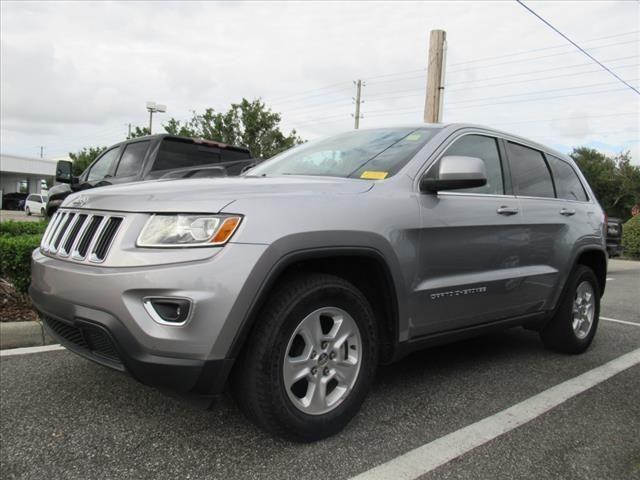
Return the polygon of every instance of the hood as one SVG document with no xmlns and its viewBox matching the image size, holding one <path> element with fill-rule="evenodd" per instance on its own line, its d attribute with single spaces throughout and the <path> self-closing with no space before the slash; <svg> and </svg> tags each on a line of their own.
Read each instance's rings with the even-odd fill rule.
<svg viewBox="0 0 640 480">
<path fill-rule="evenodd" d="M 373 186 L 373 182 L 356 179 L 298 176 L 279 176 L 275 177 L 236 177 L 166 180 L 161 180 L 131 183 L 97 188 L 76 193 L 67 197 L 62 206 L 86 209 L 135 212 L 165 212 L 216 213 L 237 199 L 272 197 L 284 197 L 352 195 L 366 192 Z"/>
</svg>

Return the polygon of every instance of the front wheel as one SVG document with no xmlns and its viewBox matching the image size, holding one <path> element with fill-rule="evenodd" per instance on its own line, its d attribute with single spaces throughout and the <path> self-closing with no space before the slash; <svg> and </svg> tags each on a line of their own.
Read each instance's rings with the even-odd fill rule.
<svg viewBox="0 0 640 480">
<path fill-rule="evenodd" d="M 553 317 L 540 333 L 545 347 L 565 353 L 581 353 L 589 347 L 596 333 L 599 318 L 600 304 L 600 288 L 594 272 L 589 268 L 583 265 L 578 265 L 570 275 L 563 296 L 560 300 L 557 310 Z"/>
<path fill-rule="evenodd" d="M 31 216 L 31 212 L 29 207 L 26 207 L 25 211 L 27 215 L 27 216 Z"/>
<path fill-rule="evenodd" d="M 258 326 L 251 336 L 235 371 L 233 380 L 235 397 L 244 413 L 260 426 L 269 431 L 297 441 L 315 441 L 339 432 L 358 411 L 372 383 L 378 359 L 377 328 L 372 310 L 364 295 L 354 286 L 340 278 L 323 274 L 306 274 L 289 279 L 278 287 L 257 320 Z"/>
</svg>

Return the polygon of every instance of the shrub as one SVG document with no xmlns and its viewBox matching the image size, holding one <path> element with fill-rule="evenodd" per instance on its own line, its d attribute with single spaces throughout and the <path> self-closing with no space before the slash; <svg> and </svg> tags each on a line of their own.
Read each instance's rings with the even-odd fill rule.
<svg viewBox="0 0 640 480">
<path fill-rule="evenodd" d="M 624 249 L 624 255 L 635 258 L 640 258 L 640 215 L 636 215 L 626 222 L 623 226 L 623 235 L 622 242 Z"/>
<path fill-rule="evenodd" d="M 10 236 L 3 233 L 0 237 L 0 275 L 12 283 L 16 290 L 22 293 L 26 293 L 30 284 L 31 268 L 31 252 L 39 246 L 42 235 L 38 234 Z"/>
<path fill-rule="evenodd" d="M 9 236 L 30 235 L 43 234 L 47 226 L 47 221 L 30 222 L 10 221 L 5 221 L 0 223 L 0 237 Z"/>
</svg>

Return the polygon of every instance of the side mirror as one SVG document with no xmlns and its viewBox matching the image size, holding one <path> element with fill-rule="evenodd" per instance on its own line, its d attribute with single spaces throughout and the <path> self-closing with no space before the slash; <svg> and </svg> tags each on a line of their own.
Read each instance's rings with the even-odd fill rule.
<svg viewBox="0 0 640 480">
<path fill-rule="evenodd" d="M 486 170 L 484 162 L 480 159 L 475 157 L 457 156 L 446 156 L 440 159 L 438 172 L 435 178 L 431 172 L 426 173 L 421 180 L 420 185 L 421 192 L 436 192 L 442 190 L 446 190 L 463 189 L 484 186 L 487 182 Z"/>
<path fill-rule="evenodd" d="M 69 184 L 76 183 L 76 179 L 72 176 L 73 168 L 72 162 L 68 161 L 61 160 L 57 162 L 56 169 L 56 174 L 55 178 L 56 182 Z"/>
</svg>

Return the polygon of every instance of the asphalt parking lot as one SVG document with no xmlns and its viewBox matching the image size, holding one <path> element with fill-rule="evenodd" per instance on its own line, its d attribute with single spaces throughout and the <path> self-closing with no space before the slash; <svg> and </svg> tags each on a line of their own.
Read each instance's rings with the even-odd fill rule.
<svg viewBox="0 0 640 480">
<path fill-rule="evenodd" d="M 640 348 L 640 262 L 612 261 L 601 313 L 599 331 L 590 350 L 581 356 L 568 356 L 544 351 L 536 333 L 518 329 L 417 353 L 396 364 L 381 368 L 372 393 L 355 420 L 338 436 L 310 445 L 293 444 L 267 435 L 247 422 L 229 399 L 223 398 L 211 409 L 206 411 L 141 385 L 126 376 L 91 363 L 65 351 L 8 356 L 0 359 L 0 473 L 3 479 L 16 478 L 214 478 L 235 479 L 244 478 L 347 479 L 489 417 L 575 377 Z M 434 469 L 424 472 L 423 478 L 435 479 L 502 478 L 628 479 L 640 477 L 640 365 L 636 364 L 559 404 L 525 424 L 498 436 Z"/>
</svg>

